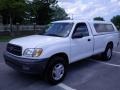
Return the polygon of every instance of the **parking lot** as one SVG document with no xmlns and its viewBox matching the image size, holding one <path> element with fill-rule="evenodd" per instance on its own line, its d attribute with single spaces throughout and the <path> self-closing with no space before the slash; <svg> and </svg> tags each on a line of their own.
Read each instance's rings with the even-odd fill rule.
<svg viewBox="0 0 120 90">
<path fill-rule="evenodd" d="M 31 75 L 21 74 L 15 71 L 9 67 L 4 63 L 3 55 L 2 55 L 5 50 L 6 43 L 0 43 L 0 90 L 120 90 L 120 47 L 119 47 L 116 49 L 114 49 L 113 56 L 111 60 L 106 62 L 96 58 L 91 58 L 84 60 L 78 62 L 70 65 L 69 68 L 68 73 L 65 79 L 62 83 L 59 84 L 54 86 L 50 85 L 42 80 L 38 75 Z"/>
</svg>

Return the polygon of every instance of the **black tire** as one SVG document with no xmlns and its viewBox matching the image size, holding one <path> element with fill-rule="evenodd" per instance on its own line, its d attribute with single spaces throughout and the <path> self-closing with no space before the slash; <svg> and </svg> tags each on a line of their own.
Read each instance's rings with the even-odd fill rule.
<svg viewBox="0 0 120 90">
<path fill-rule="evenodd" d="M 102 54 L 102 57 L 104 61 L 108 61 L 112 58 L 112 54 L 113 48 L 111 45 L 107 45 L 106 49 L 105 50 Z"/>
<path fill-rule="evenodd" d="M 49 81 L 47 82 L 53 85 L 57 84 L 63 81 L 65 76 L 66 76 L 66 71 L 67 73 L 66 68 L 67 65 L 63 57 L 56 56 L 52 58 L 51 59 L 49 63 L 47 69 L 46 67 L 45 76 L 45 80 Z M 64 67 L 64 73 L 62 77 L 60 79 L 56 80 L 55 80 L 54 76 L 56 75 L 53 75 L 53 71 L 56 65 L 60 65 Z M 62 73 L 63 73 L 63 72 L 62 71 Z"/>
</svg>

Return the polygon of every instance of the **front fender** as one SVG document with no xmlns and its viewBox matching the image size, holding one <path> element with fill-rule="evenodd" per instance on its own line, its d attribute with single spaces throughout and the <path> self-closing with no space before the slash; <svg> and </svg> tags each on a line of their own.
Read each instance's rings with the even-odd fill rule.
<svg viewBox="0 0 120 90">
<path fill-rule="evenodd" d="M 65 53 L 68 57 L 69 61 L 70 59 L 70 44 L 68 43 L 62 43 L 64 44 L 59 43 L 57 44 L 51 45 L 47 47 L 43 48 L 43 52 L 41 56 L 39 57 L 44 58 L 49 58 L 54 55 L 60 53 Z"/>
</svg>

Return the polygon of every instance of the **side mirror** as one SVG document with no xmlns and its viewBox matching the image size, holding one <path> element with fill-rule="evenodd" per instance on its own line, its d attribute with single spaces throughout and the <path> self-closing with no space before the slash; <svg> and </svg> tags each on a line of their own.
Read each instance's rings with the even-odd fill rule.
<svg viewBox="0 0 120 90">
<path fill-rule="evenodd" d="M 83 36 L 83 34 L 78 33 L 74 33 L 72 37 L 74 39 L 78 38 L 82 38 Z"/>
</svg>

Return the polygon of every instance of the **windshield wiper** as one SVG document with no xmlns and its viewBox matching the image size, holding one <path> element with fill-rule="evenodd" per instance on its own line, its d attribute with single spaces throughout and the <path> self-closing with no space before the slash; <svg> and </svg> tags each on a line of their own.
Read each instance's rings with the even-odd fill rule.
<svg viewBox="0 0 120 90">
<path fill-rule="evenodd" d="M 63 37 L 55 34 L 54 34 L 46 34 L 44 35 L 51 36 L 61 37 Z"/>
</svg>

